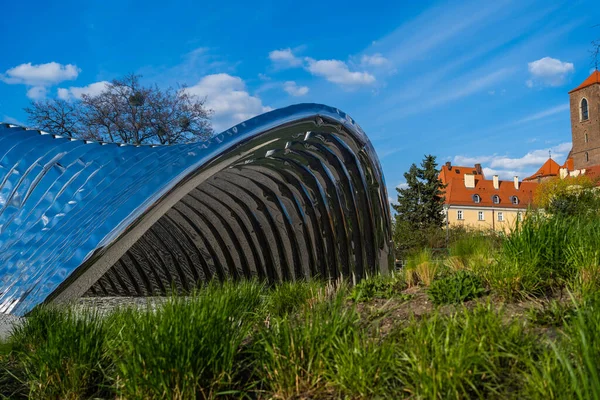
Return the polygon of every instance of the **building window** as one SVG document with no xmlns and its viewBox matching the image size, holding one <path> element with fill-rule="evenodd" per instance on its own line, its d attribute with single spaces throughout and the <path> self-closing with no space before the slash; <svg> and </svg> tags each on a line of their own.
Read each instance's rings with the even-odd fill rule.
<svg viewBox="0 0 600 400">
<path fill-rule="evenodd" d="M 515 205 L 519 204 L 519 200 L 517 196 L 513 196 L 511 199 L 512 204 L 516 204 Z"/>
<path fill-rule="evenodd" d="M 475 194 L 474 196 L 473 194 L 473 201 L 476 203 L 480 203 L 481 199 L 479 195 Z"/>
<path fill-rule="evenodd" d="M 584 121 L 589 119 L 588 103 L 587 99 L 583 98 L 581 101 L 581 121 Z"/>
<path fill-rule="evenodd" d="M 585 161 L 588 162 L 589 162 L 589 156 L 588 152 L 585 152 Z"/>
<path fill-rule="evenodd" d="M 479 221 L 483 221 L 484 219 L 484 213 L 483 211 L 479 211 L 478 214 L 478 219 Z"/>
<path fill-rule="evenodd" d="M 518 211 L 517 216 L 518 221 L 522 221 L 523 219 L 522 213 L 520 211 L 519 213 Z"/>
<path fill-rule="evenodd" d="M 458 220 L 462 220 L 464 219 L 463 216 L 463 211 L 461 210 L 457 210 L 457 218 Z"/>
<path fill-rule="evenodd" d="M 498 212 L 498 221 L 503 222 L 501 221 L 505 221 L 504 220 L 503 212 Z"/>
<path fill-rule="evenodd" d="M 588 135 L 589 134 L 585 133 L 585 143 L 588 143 Z"/>
<path fill-rule="evenodd" d="M 500 203 L 500 199 L 498 195 L 494 195 L 493 198 L 493 202 L 494 204 L 498 204 Z"/>
</svg>

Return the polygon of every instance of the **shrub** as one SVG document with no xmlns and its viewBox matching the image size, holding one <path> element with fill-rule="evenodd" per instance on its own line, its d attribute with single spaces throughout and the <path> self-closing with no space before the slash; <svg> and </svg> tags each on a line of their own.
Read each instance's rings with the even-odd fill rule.
<svg viewBox="0 0 600 400">
<path fill-rule="evenodd" d="M 553 201 L 558 200 L 559 203 L 565 200 L 574 200 L 576 204 L 578 201 L 577 197 L 570 196 L 582 191 L 586 192 L 595 187 L 595 183 L 592 179 L 585 175 L 581 175 L 577 177 L 570 177 L 567 179 L 561 179 L 557 178 L 548 180 L 538 185 L 534 197 L 534 202 L 537 207 L 551 211 L 556 211 L 561 214 L 562 205 L 555 204 L 553 207 Z M 575 208 L 583 208 L 574 204 Z M 584 202 L 582 206 L 586 205 Z"/>
<path fill-rule="evenodd" d="M 454 304 L 459 303 L 481 296 L 485 291 L 480 278 L 473 274 L 465 271 L 458 271 L 445 278 L 434 281 L 429 288 L 427 292 L 429 297 L 434 304 Z"/>
</svg>

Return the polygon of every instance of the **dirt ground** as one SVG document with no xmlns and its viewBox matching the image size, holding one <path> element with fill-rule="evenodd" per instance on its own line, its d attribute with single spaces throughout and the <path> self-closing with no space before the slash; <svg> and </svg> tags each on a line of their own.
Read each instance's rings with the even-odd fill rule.
<svg viewBox="0 0 600 400">
<path fill-rule="evenodd" d="M 376 322 L 381 335 L 385 335 L 395 328 L 408 325 L 413 320 L 419 320 L 432 314 L 436 311 L 442 315 L 448 315 L 466 309 L 471 310 L 479 304 L 486 304 L 490 301 L 498 311 L 502 311 L 506 322 L 517 319 L 526 323 L 531 309 L 541 310 L 552 300 L 565 304 L 570 304 L 571 300 L 566 294 L 562 293 L 545 298 L 529 299 L 516 302 L 506 302 L 496 297 L 488 295 L 456 305 L 449 305 L 437 306 L 430 301 L 424 287 L 413 287 L 403 291 L 399 297 L 388 299 L 374 299 L 368 302 L 357 304 L 357 309 L 364 321 Z M 530 324 L 532 329 L 553 339 L 558 334 L 556 327 Z"/>
</svg>

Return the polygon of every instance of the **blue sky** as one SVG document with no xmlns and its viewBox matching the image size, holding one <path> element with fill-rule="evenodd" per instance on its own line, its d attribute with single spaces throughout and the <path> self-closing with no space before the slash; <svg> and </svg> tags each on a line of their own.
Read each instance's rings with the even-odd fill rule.
<svg viewBox="0 0 600 400">
<path fill-rule="evenodd" d="M 186 84 L 191 92 L 207 98 L 207 105 L 214 110 L 214 127 L 221 130 L 244 119 L 272 109 L 300 102 L 316 102 L 338 107 L 353 116 L 369 135 L 380 157 L 391 196 L 395 198 L 394 188 L 404 182 L 403 173 L 429 153 L 436 155 L 440 164 L 448 160 L 458 164 L 482 163 L 487 174 L 499 173 L 502 178 L 524 177 L 534 172 L 548 157 L 548 149 L 561 164 L 570 149 L 571 136 L 567 93 L 591 73 L 590 41 L 600 37 L 600 7 L 593 1 L 434 1 L 304 2 L 265 1 L 235 2 L 89 0 L 85 1 L 63 1 L 60 7 L 46 2 L 3 2 L 0 35 L 0 121 L 28 123 L 23 108 L 33 99 L 58 97 L 71 98 L 102 89 L 104 82 L 131 72 L 142 74 L 145 82 L 163 86 Z"/>
</svg>

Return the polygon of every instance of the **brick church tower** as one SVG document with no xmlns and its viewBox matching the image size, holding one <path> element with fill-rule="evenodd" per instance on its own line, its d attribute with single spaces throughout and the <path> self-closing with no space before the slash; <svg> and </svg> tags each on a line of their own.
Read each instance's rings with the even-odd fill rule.
<svg viewBox="0 0 600 400">
<path fill-rule="evenodd" d="M 573 145 L 571 153 L 574 169 L 584 169 L 594 165 L 600 165 L 600 72 L 596 69 L 581 85 L 569 92 L 570 98 L 570 104 L 572 135 L 572 141 Z"/>
</svg>

